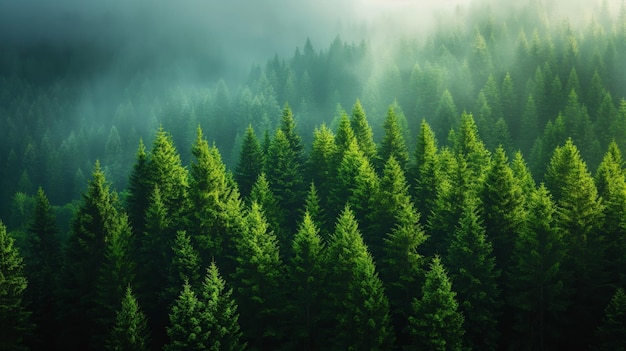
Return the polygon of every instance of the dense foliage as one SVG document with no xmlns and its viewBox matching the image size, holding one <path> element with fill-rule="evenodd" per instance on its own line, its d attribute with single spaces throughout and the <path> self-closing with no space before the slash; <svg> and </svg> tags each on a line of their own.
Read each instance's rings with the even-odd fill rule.
<svg viewBox="0 0 626 351">
<path fill-rule="evenodd" d="M 442 21 L 427 38 L 408 37 L 383 45 L 345 43 L 338 37 L 327 50 L 315 51 L 310 40 L 289 59 L 274 58 L 253 70 L 235 91 L 224 81 L 164 88 L 149 85 L 150 68 L 139 70 L 131 77 L 116 77 L 124 88 L 103 104 L 89 88 L 90 72 L 45 64 L 56 58 L 50 51 L 34 57 L 23 49 L 0 51 L 0 219 L 0 322 L 2 349 L 131 350 L 262 350 L 521 349 L 624 349 L 626 302 L 626 169 L 622 156 L 626 140 L 626 5 L 612 13 L 607 2 L 596 5 L 593 18 L 581 24 L 551 17 L 551 4 L 533 1 L 514 10 L 484 5 L 456 10 L 451 26 Z"/>
</svg>

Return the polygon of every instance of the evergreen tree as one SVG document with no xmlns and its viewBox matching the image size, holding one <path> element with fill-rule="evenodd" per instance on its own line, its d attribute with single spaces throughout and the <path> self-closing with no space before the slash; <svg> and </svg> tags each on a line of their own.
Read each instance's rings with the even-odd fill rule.
<svg viewBox="0 0 626 351">
<path fill-rule="evenodd" d="M 237 265 L 233 278 L 236 288 L 237 296 L 242 312 L 242 330 L 245 339 L 251 347 L 262 349 L 271 349 L 281 337 L 282 327 L 280 323 L 279 313 L 282 300 L 280 292 L 283 276 L 283 264 L 280 257 L 278 241 L 275 235 L 270 231 L 261 206 L 253 201 L 246 216 L 245 229 L 242 235 L 236 243 L 237 253 L 236 257 Z"/>
<path fill-rule="evenodd" d="M 315 184 L 312 182 L 306 197 L 305 202 L 304 212 L 309 214 L 313 222 L 320 232 L 320 236 L 324 239 L 328 238 L 327 222 L 327 218 L 325 209 L 321 205 L 319 196 Z"/>
<path fill-rule="evenodd" d="M 392 155 L 399 164 L 402 170 L 406 172 L 409 158 L 409 154 L 405 142 L 401 128 L 395 110 L 394 105 L 391 105 L 388 109 L 387 115 L 383 126 L 384 134 L 380 148 L 380 160 L 385 163 Z"/>
<path fill-rule="evenodd" d="M 369 124 L 364 110 L 359 100 L 357 100 L 353 107 L 350 122 L 351 127 L 354 132 L 355 137 L 358 144 L 359 148 L 368 159 L 369 161 L 374 163 L 376 162 L 377 154 L 376 144 L 374 142 L 372 129 Z"/>
<path fill-rule="evenodd" d="M 4 225 L 0 220 L 0 331 L 0 349 L 5 350 L 26 350 L 25 341 L 29 338 L 32 327 L 29 318 L 31 313 L 25 308 L 24 294 L 28 284 L 27 279 L 24 274 L 24 267 L 23 260 L 18 250 L 14 245 L 14 239 L 7 233 Z"/>
<path fill-rule="evenodd" d="M 263 170 L 264 158 L 263 152 L 261 146 L 251 125 L 248 124 L 242 144 L 237 164 L 234 172 L 234 176 L 240 190 L 242 197 L 247 197 L 262 170 Z"/>
<path fill-rule="evenodd" d="M 389 298 L 393 321 L 397 335 L 397 345 L 401 347 L 410 344 L 410 338 L 406 333 L 409 313 L 412 301 L 416 297 L 422 282 L 424 274 L 423 267 L 423 257 L 420 253 L 420 246 L 425 242 L 427 237 L 420 223 L 420 216 L 410 200 L 401 204 L 395 214 L 396 224 L 387 235 L 384 240 L 384 255 L 381 263 L 381 278 L 385 285 L 385 290 Z"/>
<path fill-rule="evenodd" d="M 238 307 L 235 301 L 232 297 L 232 289 L 227 289 L 225 280 L 221 276 L 215 263 L 213 261 L 207 270 L 200 294 L 200 302 L 203 312 L 201 316 L 203 324 L 202 329 L 203 338 L 206 338 L 204 346 L 204 350 L 218 351 L 225 350 L 244 350 L 247 344 L 240 340 L 242 336 L 239 325 L 239 318 Z"/>
<path fill-rule="evenodd" d="M 337 164 L 337 158 L 338 148 L 335 142 L 335 136 L 331 130 L 324 124 L 322 126 L 315 129 L 313 133 L 313 141 L 308 166 L 308 173 L 315 184 L 319 194 L 320 202 L 324 208 L 328 209 L 328 200 L 333 187 L 333 182 L 336 178 Z"/>
<path fill-rule="evenodd" d="M 450 276 L 460 303 L 459 308 L 465 318 L 465 344 L 473 349 L 488 350 L 496 350 L 498 343 L 498 336 L 497 325 L 500 303 L 500 290 L 497 284 L 500 273 L 496 266 L 491 243 L 488 239 L 485 228 L 482 223 L 478 211 L 477 199 L 466 198 L 461 215 L 445 259 L 450 267 Z"/>
<path fill-rule="evenodd" d="M 98 161 L 96 161 L 90 182 L 72 222 L 72 227 L 65 251 L 65 260 L 61 282 L 62 286 L 63 320 L 66 327 L 65 347 L 69 349 L 86 349 L 94 347 L 90 343 L 97 334 L 97 320 L 101 312 L 100 306 L 97 302 L 98 298 L 98 285 L 99 273 L 105 260 L 106 248 L 107 243 L 111 240 L 117 227 L 118 215 L 116 208 L 117 196 L 109 190 L 109 186 L 101 169 Z"/>
<path fill-rule="evenodd" d="M 626 334 L 626 295 L 622 288 L 618 288 L 605 309 L 602 324 L 596 329 L 596 337 L 597 341 L 596 346 L 596 350 L 626 350 L 626 341 L 623 336 Z"/>
<path fill-rule="evenodd" d="M 129 285 L 121 302 L 121 305 L 116 314 L 115 324 L 112 329 L 110 337 L 107 339 L 105 349 L 109 351 L 145 351 L 150 350 L 150 335 L 145 314 L 141 310 L 137 300 L 134 296 L 131 288 Z"/>
<path fill-rule="evenodd" d="M 135 264 L 131 255 L 131 239 L 132 235 L 130 226 L 126 214 L 120 214 L 117 219 L 106 244 L 104 256 L 104 260 L 101 265 L 97 285 L 97 302 L 99 306 L 98 320 L 99 330 L 108 330 L 112 328 L 115 323 L 116 313 L 116 306 L 124 298 L 125 290 L 133 281 L 135 277 Z M 105 335 L 98 333 L 94 336 L 98 345 L 103 344 Z"/>
<path fill-rule="evenodd" d="M 434 203 L 436 199 L 442 179 L 442 174 L 438 157 L 437 141 L 433 132 L 426 121 L 422 120 L 419 134 L 417 140 L 417 146 L 415 150 L 415 167 L 411 174 L 414 182 L 414 198 L 421 200 L 416 203 L 418 210 L 422 215 L 422 224 L 424 224 L 427 217 L 434 208 Z"/>
<path fill-rule="evenodd" d="M 520 234 L 516 239 L 511 258 L 512 263 L 507 273 L 506 283 L 510 293 L 506 302 L 512 309 L 512 313 L 514 317 L 512 342 L 520 349 L 535 349 L 540 350 L 558 348 L 560 338 L 557 332 L 561 326 L 560 316 L 567 303 L 563 282 L 562 262 L 565 257 L 565 250 L 562 233 L 557 224 L 557 209 L 546 187 L 542 184 L 537 190 L 529 194 L 527 218 Z"/>
<path fill-rule="evenodd" d="M 193 287 L 197 287 L 201 282 L 201 270 L 202 262 L 199 254 L 193 245 L 189 236 L 186 231 L 181 230 L 177 232 L 172 245 L 172 261 L 169 267 L 167 291 L 168 298 L 165 300 L 173 301 L 177 296 L 180 291 L 180 287 L 187 283 Z"/>
<path fill-rule="evenodd" d="M 145 222 L 145 213 L 149 203 L 149 198 L 154 187 L 149 184 L 149 155 L 146 153 L 145 146 L 142 139 L 140 139 L 134 166 L 128 181 L 128 196 L 126 200 L 126 207 L 131 225 L 134 233 L 138 236 L 144 232 Z"/>
<path fill-rule="evenodd" d="M 37 348 L 43 345 L 56 345 L 56 339 L 58 331 L 56 319 L 58 312 L 58 281 L 61 264 L 61 243 L 54 213 L 46 195 L 40 186 L 37 192 L 33 216 L 28 228 L 30 253 L 25 268 L 29 282 L 29 286 L 26 292 L 31 309 L 33 313 L 31 319 L 35 326 L 35 330 L 30 347 Z"/>
<path fill-rule="evenodd" d="M 300 156 L 293 149 L 290 141 L 281 129 L 277 129 L 269 147 L 264 172 L 281 209 L 286 210 L 285 223 L 285 229 L 290 232 L 294 231 L 296 227 L 297 212 L 302 206 L 305 194 L 304 191 L 304 180 L 301 165 Z M 286 247 L 287 241 L 283 238 L 279 238 L 282 245 Z"/>
<path fill-rule="evenodd" d="M 227 169 L 216 146 L 209 147 L 208 143 L 203 137 L 202 130 L 198 127 L 196 140 L 192 148 L 192 153 L 195 159 L 190 168 L 191 179 L 189 196 L 192 206 L 190 213 L 189 224 L 190 231 L 193 235 L 195 246 L 200 253 L 200 257 L 207 262 L 212 257 L 223 258 L 228 249 L 233 247 L 232 238 L 232 233 L 240 228 L 241 218 L 240 214 L 242 206 L 238 188 Z"/>
<path fill-rule="evenodd" d="M 289 267 L 289 282 L 288 286 L 292 287 L 294 295 L 288 307 L 292 328 L 294 343 L 293 347 L 303 350 L 316 349 L 319 345 L 323 344 L 318 338 L 320 334 L 320 309 L 322 305 L 319 299 L 323 292 L 323 255 L 324 245 L 314 220 L 307 210 L 292 243 L 293 258 Z"/>
<path fill-rule="evenodd" d="M 207 339 L 203 329 L 203 306 L 189 284 L 185 283 L 178 297 L 172 306 L 169 316 L 169 325 L 167 328 L 167 334 L 169 338 L 169 342 L 163 349 L 166 351 L 179 351 L 206 350 Z"/>
<path fill-rule="evenodd" d="M 620 150 L 615 142 L 611 142 L 607 151 L 597 170 L 595 178 L 595 183 L 598 190 L 598 195 L 602 198 L 604 206 L 604 224 L 602 228 L 602 233 L 606 242 L 606 259 L 609 282 L 618 286 L 623 286 L 626 282 L 626 272 L 622 269 L 626 263 L 626 175 L 624 172 L 624 162 Z"/>
<path fill-rule="evenodd" d="M 335 231 L 328 245 L 326 262 L 329 288 L 330 301 L 331 305 L 326 307 L 326 311 L 333 311 L 336 315 L 336 321 L 333 345 L 338 349 L 349 350 L 387 350 L 393 345 L 394 336 L 389 313 L 389 304 L 384 292 L 383 286 L 376 272 L 372 257 L 368 251 L 358 228 L 357 221 L 349 206 L 346 207 L 337 222 Z"/>
<path fill-rule="evenodd" d="M 255 202 L 260 205 L 267 221 L 270 229 L 278 239 L 287 241 L 286 234 L 283 229 L 286 214 L 279 204 L 266 178 L 265 173 L 261 173 L 253 187 L 251 192 L 249 201 L 251 203 Z"/>
<path fill-rule="evenodd" d="M 454 151 L 457 157 L 462 157 L 467 164 L 470 175 L 470 180 L 475 191 L 484 172 L 489 165 L 489 153 L 479 136 L 477 127 L 472 114 L 463 113 L 461 117 L 461 122 L 458 133 L 455 133 L 454 144 Z"/>
<path fill-rule="evenodd" d="M 349 117 L 345 111 L 341 111 L 340 115 L 340 119 L 337 127 L 335 140 L 337 147 L 337 153 L 338 163 L 342 160 L 343 154 L 349 147 L 352 141 L 356 136 Z"/>
<path fill-rule="evenodd" d="M 604 239 L 601 232 L 603 224 L 603 213 L 604 207 L 598 195 L 593 179 L 573 142 L 569 139 L 564 146 L 555 149 L 546 174 L 546 184 L 553 195 L 558 207 L 558 213 L 557 220 L 561 228 L 565 231 L 564 240 L 568 253 L 563 265 L 565 270 L 569 273 L 571 278 L 567 282 L 567 287 L 572 290 L 572 304 L 566 313 L 569 320 L 575 324 L 571 330 L 576 331 L 568 335 L 568 341 L 573 345 L 590 344 L 594 323 L 599 324 L 601 313 L 602 298 L 606 298 L 606 293 L 603 289 L 606 283 L 606 277 L 604 273 Z"/>
<path fill-rule="evenodd" d="M 525 218 L 523 192 L 509 165 L 505 152 L 502 147 L 498 147 L 494 153 L 492 165 L 486 172 L 485 180 L 480 195 L 482 201 L 484 224 L 486 235 L 493 244 L 493 249 L 498 269 L 506 270 L 508 266 L 515 240 L 519 234 Z"/>
<path fill-rule="evenodd" d="M 463 330 L 464 319 L 463 315 L 459 310 L 456 294 L 452 289 L 452 285 L 439 257 L 435 256 L 430 264 L 430 268 L 426 275 L 425 282 L 422 288 L 422 297 L 414 300 L 412 306 L 412 314 L 409 318 L 410 324 L 409 330 L 413 338 L 412 347 L 416 349 L 438 350 L 442 351 L 449 350 L 464 350 L 463 343 L 464 328 Z"/>
<path fill-rule="evenodd" d="M 339 187 L 333 191 L 333 200 L 334 208 L 339 208 L 340 204 L 350 204 L 358 221 L 362 226 L 365 238 L 368 243 L 372 235 L 377 235 L 373 227 L 376 222 L 375 216 L 380 185 L 380 181 L 367 157 L 360 150 L 355 140 L 353 140 L 343 156 L 342 161 L 338 170 L 338 182 Z"/>
<path fill-rule="evenodd" d="M 447 134 L 450 129 L 456 128 L 459 122 L 459 115 L 452 95 L 446 88 L 443 92 L 439 100 L 433 120 L 433 131 L 436 136 L 443 139 Z"/>
</svg>

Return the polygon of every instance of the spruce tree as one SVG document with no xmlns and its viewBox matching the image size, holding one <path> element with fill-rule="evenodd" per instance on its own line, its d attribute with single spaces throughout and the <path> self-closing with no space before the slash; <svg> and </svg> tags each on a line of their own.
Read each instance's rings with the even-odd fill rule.
<svg viewBox="0 0 626 351">
<path fill-rule="evenodd" d="M 146 153 L 145 146 L 142 139 L 140 139 L 138 149 L 135 158 L 135 162 L 128 181 L 128 196 L 126 200 L 126 207 L 131 225 L 134 233 L 138 236 L 144 232 L 145 220 L 145 212 L 148 207 L 150 195 L 153 189 L 149 182 L 148 166 L 149 164 L 149 155 Z"/>
<path fill-rule="evenodd" d="M 398 119 L 396 114 L 394 105 L 390 105 L 387 114 L 383 127 L 384 133 L 380 148 L 380 162 L 386 162 L 392 155 L 399 164 L 402 170 L 406 172 L 409 159 L 409 155 Z"/>
<path fill-rule="evenodd" d="M 162 348 L 166 351 L 181 351 L 206 350 L 207 339 L 203 329 L 203 306 L 189 284 L 185 283 L 182 290 L 172 306 L 169 316 L 169 326 L 167 326 L 167 334 L 169 338 L 169 342 Z"/>
<path fill-rule="evenodd" d="M 422 244 L 426 241 L 427 237 L 420 223 L 420 216 L 411 201 L 401 203 L 395 214 L 396 224 L 384 239 L 384 255 L 381 262 L 381 278 L 385 285 L 385 290 L 389 298 L 394 327 L 397 332 L 397 345 L 401 347 L 410 345 L 410 337 L 407 333 L 408 319 L 413 299 L 418 296 L 419 288 L 423 282 L 424 270 L 424 259 L 420 252 Z"/>
<path fill-rule="evenodd" d="M 199 298 L 202 309 L 202 313 L 200 317 L 203 321 L 202 330 L 203 337 L 206 338 L 204 346 L 204 350 L 216 351 L 229 350 L 234 351 L 246 349 L 246 343 L 241 340 L 242 335 L 239 325 L 239 318 L 238 307 L 235 301 L 232 297 L 232 289 L 228 289 L 225 281 L 221 276 L 214 261 L 209 266 L 200 291 Z"/>
<path fill-rule="evenodd" d="M 202 262 L 199 254 L 193 245 L 187 232 L 180 229 L 177 233 L 172 245 L 172 261 L 169 267 L 167 290 L 165 294 L 169 297 L 165 300 L 173 301 L 180 291 L 180 287 L 186 282 L 193 287 L 197 287 L 201 282 L 201 270 Z"/>
<path fill-rule="evenodd" d="M 572 304 L 565 314 L 572 323 L 576 323 L 571 327 L 577 332 L 568 334 L 568 340 L 572 345 L 591 344 L 593 326 L 600 322 L 602 301 L 606 296 L 604 289 L 606 283 L 604 255 L 604 239 L 602 235 L 604 205 L 598 195 L 593 179 L 573 142 L 569 139 L 564 146 L 555 149 L 545 177 L 548 188 L 554 196 L 558 209 L 557 222 L 564 231 L 564 241 L 568 252 L 562 268 L 568 272 L 570 278 L 566 283 L 567 288 L 572 289 Z"/>
<path fill-rule="evenodd" d="M 377 163 L 377 149 L 374 141 L 372 129 L 369 124 L 364 110 L 358 98 L 353 107 L 350 122 L 351 127 L 353 131 L 359 147 L 365 156 L 370 162 Z"/>
<path fill-rule="evenodd" d="M 109 351 L 146 351 L 150 350 L 150 334 L 147 323 L 147 319 L 145 315 L 141 310 L 138 301 L 134 296 L 130 284 L 126 289 L 123 299 L 121 301 L 121 307 L 117 310 L 115 322 L 110 335 L 106 342 L 105 350 Z"/>
<path fill-rule="evenodd" d="M 251 125 L 248 125 L 244 137 L 239 155 L 238 161 L 234 172 L 234 176 L 239 188 L 242 197 L 247 197 L 250 193 L 251 189 L 259 175 L 263 169 L 264 157 L 260 144 Z"/>
<path fill-rule="evenodd" d="M 27 278 L 24 274 L 24 267 L 23 260 L 18 250 L 14 245 L 14 239 L 7 233 L 5 225 L 0 220 L 0 331 L 0 349 L 5 350 L 27 350 L 25 342 L 29 337 L 33 327 L 29 319 L 31 314 L 26 308 L 24 298 L 24 294 L 28 284 Z"/>
<path fill-rule="evenodd" d="M 606 259 L 609 276 L 609 281 L 613 284 L 620 286 L 626 284 L 626 274 L 622 269 L 626 263 L 626 175 L 624 172 L 624 162 L 622 158 L 621 153 L 616 143 L 612 142 L 609 146 L 608 150 L 605 155 L 596 172 L 595 181 L 599 196 L 603 199 L 604 206 L 604 224 L 602 231 L 606 241 Z"/>
<path fill-rule="evenodd" d="M 287 233 L 284 229 L 285 218 L 286 216 L 285 212 L 278 202 L 267 180 L 265 173 L 262 172 L 253 186 L 250 196 L 249 201 L 250 204 L 255 202 L 263 208 L 263 212 L 268 223 L 270 229 L 278 239 L 288 242 L 287 237 Z"/>
<path fill-rule="evenodd" d="M 424 120 L 422 120 L 419 134 L 417 140 L 417 146 L 415 150 L 415 163 L 410 180 L 414 185 L 414 198 L 421 200 L 416 203 L 418 211 L 422 214 L 422 224 L 426 224 L 426 220 L 432 210 L 434 210 L 434 203 L 436 199 L 442 179 L 442 174 L 438 157 L 438 153 L 437 142 L 434 134 L 428 123 Z"/>
<path fill-rule="evenodd" d="M 383 286 L 375 270 L 373 259 L 366 246 L 359 230 L 357 221 L 350 207 L 347 205 L 337 221 L 335 231 L 328 245 L 326 262 L 330 304 L 325 310 L 336 313 L 336 324 L 332 330 L 336 330 L 333 345 L 339 349 L 354 350 L 386 350 L 393 346 L 394 336 L 390 317 L 389 304 Z"/>
<path fill-rule="evenodd" d="M 496 265 L 491 242 L 489 240 L 479 214 L 477 199 L 467 198 L 463 204 L 462 213 L 455 231 L 445 259 L 448 264 L 450 278 L 455 288 L 459 302 L 459 308 L 465 318 L 465 344 L 473 349 L 488 350 L 496 350 L 498 343 L 498 333 L 497 328 L 500 303 L 500 290 L 497 283 L 500 273 Z"/>
<path fill-rule="evenodd" d="M 94 347 L 91 343 L 97 334 L 97 321 L 101 311 L 98 302 L 98 284 L 99 276 L 105 257 L 107 244 L 112 238 L 117 227 L 118 215 L 116 208 L 117 196 L 111 192 L 98 161 L 96 161 L 90 182 L 72 222 L 72 226 L 65 252 L 65 260 L 61 278 L 62 291 L 61 289 L 63 308 L 62 319 L 66 328 L 65 347 L 71 349 L 86 349 Z"/>
<path fill-rule="evenodd" d="M 452 284 L 438 256 L 435 256 L 430 264 L 430 268 L 426 275 L 421 298 L 414 299 L 412 306 L 412 314 L 409 318 L 410 324 L 409 331 L 413 338 L 412 348 L 419 349 L 444 351 L 451 350 L 463 350 L 464 320 L 463 314 L 459 310 L 456 294 L 452 289 Z"/>
<path fill-rule="evenodd" d="M 560 338 L 558 332 L 562 326 L 561 315 L 567 304 L 567 298 L 564 286 L 564 275 L 562 264 L 565 257 L 565 247 L 563 241 L 563 234 L 557 224 L 557 208 L 546 188 L 543 184 L 536 190 L 529 194 L 527 218 L 520 234 L 516 239 L 511 258 L 511 265 L 506 274 L 506 285 L 510 292 L 505 302 L 510 306 L 514 319 L 512 329 L 511 343 L 516 345 L 521 349 L 545 349 L 558 348 Z"/>
<path fill-rule="evenodd" d="M 31 319 L 35 326 L 35 337 L 31 338 L 30 346 L 36 348 L 45 345 L 55 345 L 58 332 L 56 318 L 58 313 L 59 273 L 61 266 L 61 243 L 54 213 L 46 195 L 41 187 L 37 191 L 34 212 L 28 228 L 29 238 L 29 249 L 30 253 L 25 268 L 29 282 L 29 286 L 26 292 L 33 313 Z"/>
<path fill-rule="evenodd" d="M 233 276 L 233 281 L 236 288 L 236 297 L 242 310 L 242 330 L 244 338 L 251 347 L 265 349 L 276 347 L 275 343 L 282 337 L 281 333 L 283 331 L 279 314 L 282 301 L 280 289 L 284 275 L 284 269 L 279 250 L 279 246 L 276 236 L 270 231 L 261 206 L 257 202 L 252 202 L 245 219 L 245 229 L 236 244 L 237 252 L 236 256 L 237 266 Z"/>
<path fill-rule="evenodd" d="M 296 153 L 285 133 L 281 129 L 277 129 L 269 147 L 264 172 L 266 174 L 268 182 L 279 204 L 280 208 L 286 211 L 285 224 L 285 230 L 292 232 L 296 229 L 297 212 L 302 206 L 305 194 L 304 189 L 304 181 L 301 163 L 301 156 Z M 281 245 L 287 245 L 286 241 L 281 238 Z"/>
<path fill-rule="evenodd" d="M 602 323 L 596 330 L 596 350 L 626 350 L 626 339 L 624 339 L 624 335 L 626 335 L 626 295 L 624 292 L 623 288 L 618 288 L 605 309 Z"/>
<path fill-rule="evenodd" d="M 289 285 L 293 291 L 293 295 L 288 307 L 288 311 L 291 320 L 293 340 L 293 347 L 303 350 L 317 349 L 323 343 L 318 340 L 322 305 L 319 299 L 324 292 L 323 287 L 323 255 L 324 245 L 318 229 L 312 217 L 307 210 L 292 243 L 293 258 L 288 268 Z"/>
<path fill-rule="evenodd" d="M 320 198 L 320 203 L 325 204 L 322 206 L 328 210 L 328 200 L 334 185 L 332 185 L 336 178 L 337 164 L 337 158 L 338 148 L 335 142 L 335 136 L 331 130 L 325 124 L 315 129 L 313 133 L 313 140 L 311 148 L 310 157 L 308 163 L 308 173 L 315 184 Z"/>
</svg>

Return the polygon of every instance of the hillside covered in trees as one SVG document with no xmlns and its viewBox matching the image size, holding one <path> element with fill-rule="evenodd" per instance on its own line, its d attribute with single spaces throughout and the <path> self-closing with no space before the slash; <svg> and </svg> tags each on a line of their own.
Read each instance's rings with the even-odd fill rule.
<svg viewBox="0 0 626 351">
<path fill-rule="evenodd" d="M 139 50 L 74 41 L 66 45 L 43 41 L 26 44 L 0 37 L 0 349 L 5 350 L 543 350 L 620 350 L 626 346 L 626 161 L 626 3 L 615 1 L 584 2 L 584 14 L 565 11 L 564 2 L 531 0 L 511 6 L 487 1 L 468 2 L 432 16 L 429 30 L 400 31 L 391 17 L 363 28 L 360 41 L 348 41 L 339 36 L 318 50 L 308 38 L 289 55 L 275 55 L 237 75 L 195 41 L 189 48 L 169 38 L 167 52 L 152 58 L 152 41 Z"/>
</svg>

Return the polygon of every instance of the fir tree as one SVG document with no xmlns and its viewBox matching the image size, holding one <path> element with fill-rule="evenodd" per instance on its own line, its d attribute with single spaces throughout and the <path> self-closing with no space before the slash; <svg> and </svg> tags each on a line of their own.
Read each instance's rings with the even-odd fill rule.
<svg viewBox="0 0 626 351">
<path fill-rule="evenodd" d="M 422 297 L 414 300 L 412 306 L 412 314 L 409 318 L 410 324 L 409 331 L 413 338 L 412 347 L 416 349 L 438 350 L 442 351 L 451 350 L 463 350 L 464 320 L 463 314 L 459 310 L 456 294 L 452 289 L 452 285 L 439 257 L 435 256 L 431 262 L 429 270 L 426 274 L 425 282 L 422 288 Z"/>
<path fill-rule="evenodd" d="M 324 204 L 324 208 L 328 208 L 327 203 L 333 187 L 333 182 L 336 178 L 338 146 L 335 142 L 335 136 L 331 130 L 324 124 L 322 126 L 315 129 L 313 133 L 313 139 L 308 166 L 308 172 L 319 193 L 320 202 Z"/>
<path fill-rule="evenodd" d="M 521 232 L 516 239 L 511 258 L 512 264 L 507 272 L 506 284 L 511 293 L 507 298 L 507 304 L 511 306 L 514 319 L 512 328 L 514 332 L 511 340 L 521 349 L 535 349 L 540 350 L 553 348 L 558 348 L 559 340 L 560 315 L 566 306 L 567 300 L 564 289 L 562 263 L 565 256 L 565 249 L 561 232 L 557 223 L 557 208 L 543 183 L 537 190 L 532 192 L 528 198 L 528 214 Z"/>
<path fill-rule="evenodd" d="M 206 335 L 203 330 L 203 306 L 189 284 L 185 283 L 178 297 L 172 306 L 169 316 L 169 325 L 167 328 L 167 334 L 169 338 L 169 343 L 164 346 L 164 351 L 178 351 L 205 350 L 207 341 Z"/>
<path fill-rule="evenodd" d="M 385 163 L 392 155 L 399 164 L 402 170 L 406 172 L 409 158 L 409 155 L 398 119 L 396 115 L 394 105 L 391 105 L 388 109 L 387 115 L 383 126 L 384 134 L 380 148 L 380 160 Z"/>
<path fill-rule="evenodd" d="M 498 336 L 497 325 L 500 303 L 500 290 L 497 283 L 500 274 L 493 255 L 491 242 L 487 240 L 486 232 L 478 213 L 477 199 L 467 198 L 463 205 L 463 210 L 445 258 L 450 268 L 450 276 L 460 303 L 459 308 L 465 318 L 465 344 L 474 349 L 495 350 L 498 344 Z"/>
<path fill-rule="evenodd" d="M 239 318 L 238 307 L 232 296 L 232 289 L 227 289 L 225 280 L 221 276 L 215 262 L 211 262 L 206 274 L 199 297 L 203 312 L 201 316 L 203 322 L 202 329 L 203 338 L 206 338 L 204 346 L 204 350 L 216 351 L 227 350 L 244 350 L 247 344 L 240 340 L 242 336 L 239 325 Z"/>
<path fill-rule="evenodd" d="M 172 245 L 172 261 L 169 267 L 167 291 L 168 298 L 166 299 L 173 301 L 180 291 L 180 287 L 187 283 L 196 288 L 201 282 L 201 270 L 202 262 L 199 254 L 193 245 L 189 236 L 186 231 L 181 230 L 177 232 Z"/>
<path fill-rule="evenodd" d="M 376 272 L 372 256 L 368 251 L 360 232 L 354 214 L 347 205 L 337 222 L 335 231 L 328 245 L 327 254 L 327 270 L 331 301 L 331 306 L 326 307 L 328 311 L 332 311 L 336 314 L 335 339 L 334 345 L 342 349 L 353 350 L 386 350 L 392 346 L 394 338 L 389 312 L 389 304 L 384 292 L 383 286 Z"/>
<path fill-rule="evenodd" d="M 141 351 L 145 351 L 150 350 L 150 334 L 147 323 L 147 319 L 145 315 L 141 310 L 138 302 L 134 296 L 130 284 L 126 289 L 124 297 L 121 301 L 121 305 L 116 314 L 115 324 L 112 329 L 110 337 L 107 339 L 105 349 L 109 351 L 130 351 L 134 350 Z"/>
<path fill-rule="evenodd" d="M 596 329 L 596 337 L 597 341 L 595 350 L 626 350 L 626 341 L 624 338 L 626 331 L 626 295 L 622 288 L 618 288 L 605 309 L 602 324 Z"/>
<path fill-rule="evenodd" d="M 353 107 L 350 122 L 351 127 L 354 132 L 355 137 L 359 147 L 365 156 L 371 162 L 375 163 L 377 157 L 377 150 L 374 142 L 372 129 L 369 124 L 364 110 L 359 100 L 357 100 Z"/>
<path fill-rule="evenodd" d="M 235 179 L 237 182 L 242 197 L 247 197 L 250 193 L 251 189 L 259 175 L 263 169 L 264 157 L 260 144 L 251 125 L 249 125 L 246 130 L 239 155 L 238 161 L 234 173 Z"/>
<path fill-rule="evenodd" d="M 414 198 L 419 199 L 417 206 L 418 210 L 422 215 L 422 224 L 424 224 L 427 217 L 434 208 L 434 203 L 436 199 L 442 179 L 442 174 L 438 157 L 437 141 L 433 132 L 426 121 L 422 120 L 419 134 L 417 140 L 417 146 L 415 150 L 415 169 L 410 173 L 414 184 Z"/>
<path fill-rule="evenodd" d="M 37 192 L 34 213 L 28 228 L 30 256 L 27 260 L 25 268 L 29 281 L 29 286 L 26 292 L 33 313 L 31 319 L 35 326 L 35 336 L 30 344 L 34 348 L 43 345 L 56 345 L 56 338 L 58 333 L 56 319 L 58 311 L 58 283 L 59 273 L 61 266 L 61 243 L 53 209 L 41 187 Z"/>
<path fill-rule="evenodd" d="M 28 338 L 32 329 L 29 318 L 31 313 L 25 308 L 24 294 L 28 284 L 27 279 L 24 274 L 24 267 L 23 260 L 18 250 L 14 245 L 14 239 L 7 233 L 4 225 L 0 220 L 0 331 L 0 349 L 5 350 L 28 350 L 25 346 L 25 342 Z"/>
<path fill-rule="evenodd" d="M 144 232 L 145 220 L 145 212 L 148 207 L 150 195 L 154 187 L 149 184 L 148 164 L 149 166 L 149 155 L 146 153 L 145 146 L 142 139 L 140 139 L 134 166 L 129 178 L 128 185 L 128 196 L 126 202 L 126 207 L 128 212 L 129 220 L 132 226 L 134 233 L 139 236 Z"/>
<path fill-rule="evenodd" d="M 323 291 L 323 268 L 322 263 L 324 245 L 318 229 L 312 217 L 307 210 L 292 243 L 293 258 L 289 267 L 289 286 L 293 288 L 294 295 L 288 309 L 291 317 L 293 329 L 294 347 L 304 350 L 316 349 L 316 345 L 322 344 L 317 338 L 320 332 L 320 312 L 321 304 L 319 299 Z"/>
</svg>

